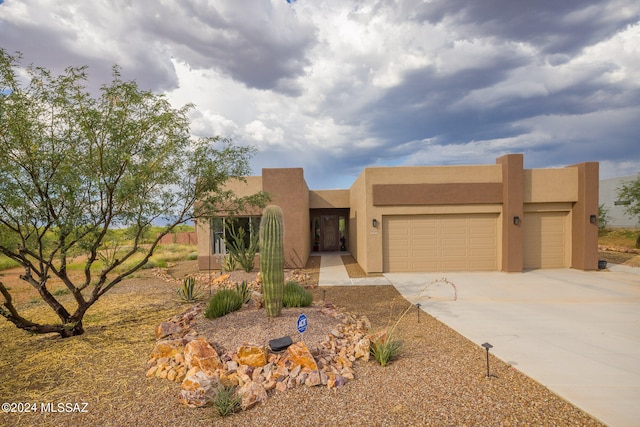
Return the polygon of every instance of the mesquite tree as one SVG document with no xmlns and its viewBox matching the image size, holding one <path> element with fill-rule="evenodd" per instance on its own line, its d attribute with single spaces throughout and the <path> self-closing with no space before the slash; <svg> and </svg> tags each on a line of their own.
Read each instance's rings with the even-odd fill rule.
<svg viewBox="0 0 640 427">
<path fill-rule="evenodd" d="M 125 278 L 142 267 L 152 255 L 160 239 L 179 225 L 199 216 L 222 210 L 232 213 L 248 204 L 264 205 L 265 194 L 242 199 L 223 189 L 225 183 L 250 174 L 249 159 L 253 150 L 216 137 L 196 139 L 191 136 L 188 115 L 191 105 L 176 109 L 161 95 L 140 89 L 135 82 L 123 81 L 116 66 L 113 70 L 113 80 L 94 94 L 85 87 L 86 67 L 68 68 L 61 75 L 55 76 L 45 68 L 29 67 L 22 71 L 19 66 L 20 55 L 11 55 L 0 48 L 0 253 L 17 262 L 25 270 L 20 278 L 33 287 L 55 313 L 60 322 L 50 324 L 38 323 L 24 317 L 12 299 L 11 290 L 0 282 L 0 314 L 19 328 L 35 333 L 57 333 L 63 337 L 83 334 L 83 316 L 96 301 Z M 127 227 L 132 241 L 120 248 L 105 250 L 109 229 Z M 50 291 L 50 277 L 59 278 L 73 297 L 73 303 L 65 305 Z M 73 280 L 66 269 L 72 256 L 84 260 L 82 278 Z M 143 241 L 144 232 L 157 221 L 166 224 L 160 234 L 147 242 Z M 23 82 L 19 81 L 21 75 L 29 77 Z M 142 252 L 142 259 L 132 257 Z"/>
<path fill-rule="evenodd" d="M 262 282 L 263 293 L 267 315 L 271 317 L 280 317 L 284 296 L 284 233 L 283 216 L 281 208 L 275 205 L 269 205 L 264 210 L 260 225 L 260 271 Z"/>
</svg>

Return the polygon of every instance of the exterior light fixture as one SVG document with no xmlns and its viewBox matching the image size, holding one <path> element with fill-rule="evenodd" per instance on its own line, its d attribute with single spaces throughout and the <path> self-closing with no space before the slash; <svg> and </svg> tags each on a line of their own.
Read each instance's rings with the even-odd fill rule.
<svg viewBox="0 0 640 427">
<path fill-rule="evenodd" d="M 490 378 L 489 361 L 489 349 L 494 347 L 489 343 L 487 342 L 480 345 L 486 349 L 486 357 L 487 371 L 487 375 L 486 373 L 487 378 Z"/>
<path fill-rule="evenodd" d="M 520 220 L 519 216 L 514 216 L 513 218 L 513 222 L 516 226 L 520 224 Z"/>
<path fill-rule="evenodd" d="M 596 224 L 597 220 L 597 219 L 596 215 L 591 214 L 589 218 L 589 222 L 592 224 Z"/>
<path fill-rule="evenodd" d="M 375 228 L 377 228 L 378 224 L 377 218 L 376 220 L 375 217 L 372 221 L 372 226 Z"/>
<path fill-rule="evenodd" d="M 420 323 L 420 312 L 421 304 L 419 303 L 417 303 L 415 304 L 418 309 L 417 319 L 417 323 Z"/>
</svg>

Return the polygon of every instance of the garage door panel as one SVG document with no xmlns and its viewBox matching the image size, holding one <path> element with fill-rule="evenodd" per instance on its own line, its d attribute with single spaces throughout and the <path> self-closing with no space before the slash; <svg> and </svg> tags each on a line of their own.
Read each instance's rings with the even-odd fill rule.
<svg viewBox="0 0 640 427">
<path fill-rule="evenodd" d="M 568 267 L 568 259 L 567 255 L 569 240 L 568 242 L 567 224 L 568 212 L 529 212 L 524 215 L 523 226 L 524 252 L 524 269 L 558 268 L 563 268 Z"/>
<path fill-rule="evenodd" d="M 497 214 L 463 214 L 457 215 L 383 216 L 383 251 L 384 271 L 458 271 L 497 270 Z M 409 251 L 399 251 L 395 248 L 409 248 Z M 403 259 L 405 252 L 407 257 Z"/>
</svg>

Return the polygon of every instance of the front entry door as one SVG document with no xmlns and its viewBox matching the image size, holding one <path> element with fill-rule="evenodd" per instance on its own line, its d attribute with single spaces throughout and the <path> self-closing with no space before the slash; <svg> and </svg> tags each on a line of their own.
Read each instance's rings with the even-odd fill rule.
<svg viewBox="0 0 640 427">
<path fill-rule="evenodd" d="M 339 220 L 338 216 L 333 215 L 329 216 L 321 216 L 321 251 L 338 251 L 340 243 L 339 237 Z"/>
</svg>

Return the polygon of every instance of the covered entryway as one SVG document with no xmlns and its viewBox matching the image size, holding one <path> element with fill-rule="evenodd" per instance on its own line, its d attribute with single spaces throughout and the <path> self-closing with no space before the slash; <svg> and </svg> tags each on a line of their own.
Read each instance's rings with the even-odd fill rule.
<svg viewBox="0 0 640 427">
<path fill-rule="evenodd" d="M 537 269 L 564 268 L 570 266 L 568 228 L 568 212 L 528 212 L 524 214 L 523 225 L 523 230 L 524 234 L 523 239 L 524 246 L 523 251 L 523 263 L 524 269 Z"/>
<path fill-rule="evenodd" d="M 311 209 L 310 213 L 311 225 L 311 233 L 312 251 L 326 251 L 330 252 L 337 251 L 346 251 L 347 232 L 347 228 L 349 209 Z"/>
<path fill-rule="evenodd" d="M 383 268 L 385 272 L 458 271 L 497 271 L 497 214 L 448 214 L 437 215 L 383 216 Z"/>
</svg>

